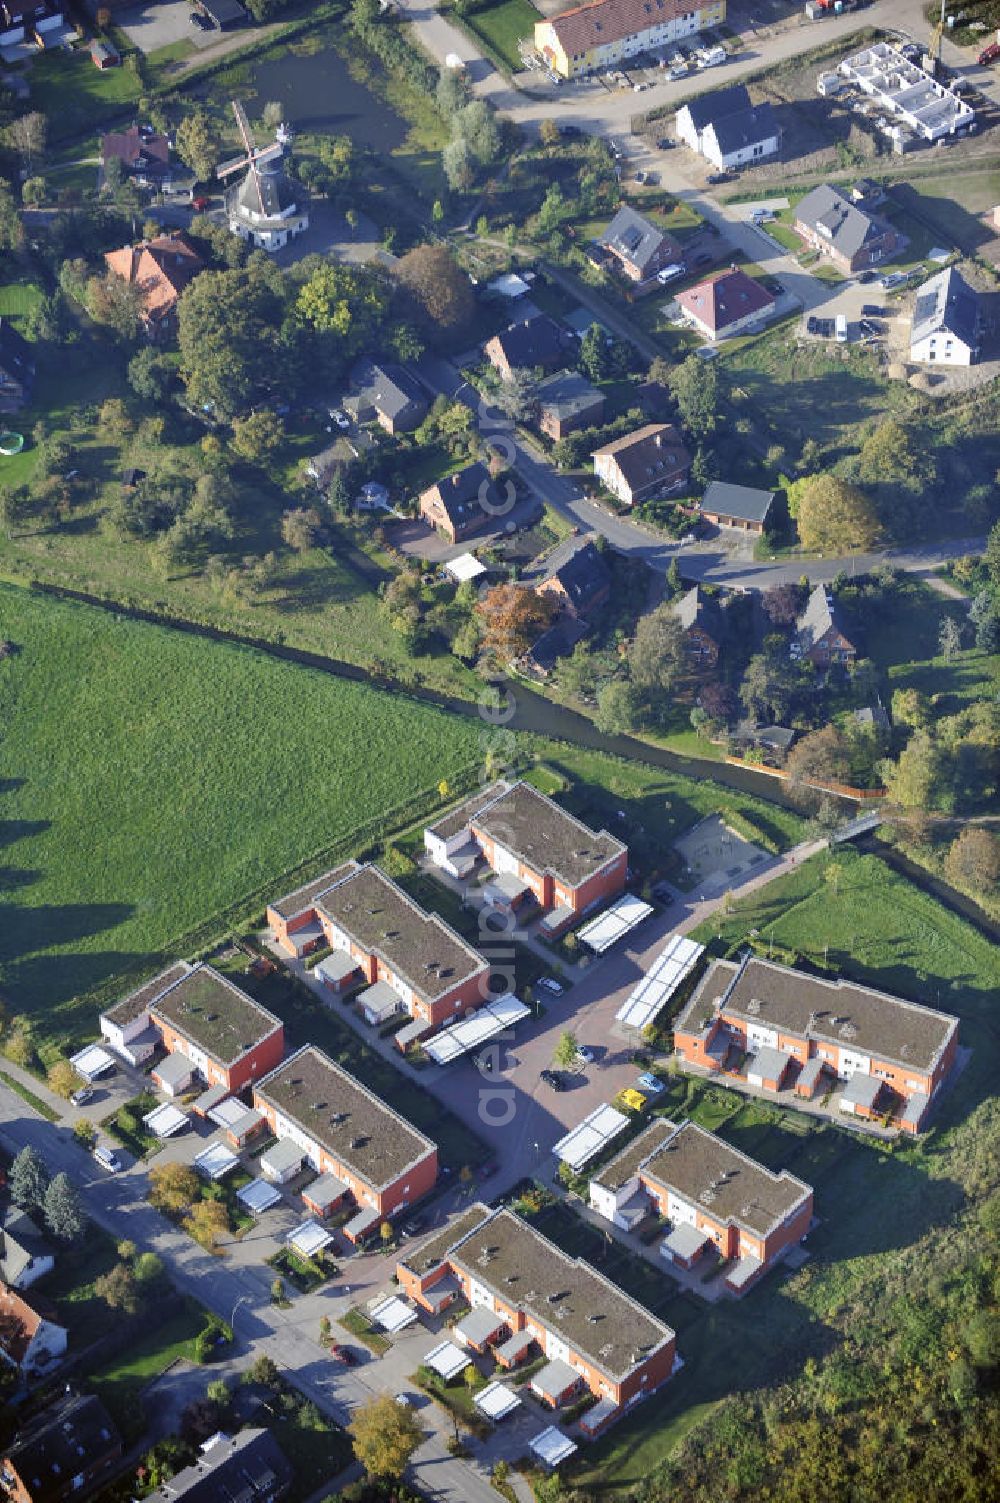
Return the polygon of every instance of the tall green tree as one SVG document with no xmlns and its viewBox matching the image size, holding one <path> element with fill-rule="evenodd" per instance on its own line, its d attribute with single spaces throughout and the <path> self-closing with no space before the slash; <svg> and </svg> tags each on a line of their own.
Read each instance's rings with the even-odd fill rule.
<svg viewBox="0 0 1000 1503">
<path fill-rule="evenodd" d="M 184 118 L 177 127 L 175 140 L 177 153 L 185 164 L 192 170 L 199 181 L 205 181 L 210 177 L 220 159 L 220 148 L 218 139 L 211 126 L 207 114 L 199 108 Z"/>
<path fill-rule="evenodd" d="M 832 554 L 869 550 L 878 541 L 881 529 L 873 503 L 860 489 L 835 475 L 823 474 L 809 479 L 803 487 L 798 507 L 797 524 L 801 543 L 806 550 Z"/>
<path fill-rule="evenodd" d="M 718 377 L 714 364 L 691 355 L 669 373 L 669 383 L 682 418 L 689 432 L 697 439 L 705 438 L 714 431 L 717 420 L 718 394 Z"/>
<path fill-rule="evenodd" d="M 62 1242 L 71 1242 L 80 1237 L 87 1224 L 81 1196 L 64 1171 L 55 1175 L 46 1191 L 43 1210 L 46 1227 L 53 1237 Z"/>
<path fill-rule="evenodd" d="M 29 1144 L 19 1151 L 12 1163 L 9 1180 L 10 1194 L 15 1204 L 28 1211 L 44 1209 L 45 1198 L 50 1182 L 49 1172 L 38 1150 Z"/>
</svg>

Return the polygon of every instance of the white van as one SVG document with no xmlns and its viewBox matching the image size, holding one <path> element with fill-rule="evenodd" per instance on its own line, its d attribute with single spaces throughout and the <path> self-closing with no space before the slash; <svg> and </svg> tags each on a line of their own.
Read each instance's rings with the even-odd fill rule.
<svg viewBox="0 0 1000 1503">
<path fill-rule="evenodd" d="M 110 1172 L 117 1172 L 123 1167 L 116 1151 L 109 1147 L 101 1145 L 94 1148 L 93 1155 L 97 1163 Z"/>
<path fill-rule="evenodd" d="M 702 68 L 708 68 L 720 65 L 726 62 L 728 55 L 725 48 L 720 46 L 714 46 L 701 52 L 697 59 L 698 66 Z"/>
<path fill-rule="evenodd" d="M 842 314 L 836 316 L 835 325 L 835 338 L 837 342 L 848 342 L 848 328 L 846 316 Z"/>
</svg>

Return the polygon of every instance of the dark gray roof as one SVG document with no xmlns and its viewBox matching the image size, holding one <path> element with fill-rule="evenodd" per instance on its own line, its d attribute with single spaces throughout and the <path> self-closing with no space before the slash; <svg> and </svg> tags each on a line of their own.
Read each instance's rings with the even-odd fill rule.
<svg viewBox="0 0 1000 1503">
<path fill-rule="evenodd" d="M 247 13 L 238 0 L 198 0 L 199 7 L 221 25 L 228 21 L 239 21 L 247 19 Z"/>
<path fill-rule="evenodd" d="M 390 418 L 399 417 L 412 403 L 426 408 L 426 400 L 422 389 L 416 380 L 402 366 L 392 363 L 363 362 L 352 373 L 352 381 L 360 390 L 360 395 L 366 398 L 378 412 Z"/>
<path fill-rule="evenodd" d="M 8 1285 L 16 1285 L 17 1280 L 32 1264 L 34 1260 L 52 1256 L 53 1250 L 33 1220 L 20 1208 L 12 1204 L 4 1211 L 0 1233 L 0 1276 Z"/>
<path fill-rule="evenodd" d="M 842 1100 L 847 1103 L 864 1106 L 872 1110 L 882 1092 L 884 1083 L 879 1078 L 857 1071 L 851 1076 L 842 1093 Z"/>
<path fill-rule="evenodd" d="M 534 316 L 514 323 L 490 340 L 487 348 L 495 343 L 502 351 L 508 364 L 513 367 L 529 369 L 537 365 L 551 364 L 564 351 L 567 336 L 557 323 L 547 314 L 539 313 Z"/>
<path fill-rule="evenodd" d="M 248 213 L 262 215 L 266 218 L 276 218 L 286 211 L 295 208 L 301 189 L 289 179 L 284 170 L 281 159 L 276 159 L 258 166 L 256 172 L 251 170 L 236 190 L 235 201 L 239 208 Z"/>
<path fill-rule="evenodd" d="M 744 719 L 737 723 L 734 733 L 735 738 L 740 741 L 777 751 L 787 751 L 795 740 L 797 733 L 795 729 L 774 725 L 760 726 L 750 719 Z"/>
<path fill-rule="evenodd" d="M 307 912 L 315 907 L 317 901 L 324 893 L 358 869 L 358 863 L 350 861 L 326 872 L 287 895 L 271 903 L 267 906 L 282 919 L 289 920 Z"/>
<path fill-rule="evenodd" d="M 615 215 L 605 231 L 600 243 L 615 254 L 634 264 L 641 270 L 645 269 L 659 251 L 665 239 L 669 238 L 665 232 L 631 207 L 623 206 Z"/>
<path fill-rule="evenodd" d="M 206 1443 L 196 1461 L 164 1483 L 152 1496 L 159 1503 L 223 1503 L 270 1503 L 286 1494 L 292 1482 L 292 1469 L 280 1447 L 269 1431 L 261 1429 L 244 1429 L 232 1438 L 221 1435 Z"/>
<path fill-rule="evenodd" d="M 544 562 L 544 580 L 557 579 L 575 609 L 583 613 L 597 596 L 610 586 L 610 572 L 602 554 L 591 538 L 575 538 L 565 539 Z"/>
<path fill-rule="evenodd" d="M 603 402 L 603 395 L 584 377 L 576 371 L 565 370 L 554 373 L 538 384 L 537 395 L 540 408 L 560 419 L 565 419 L 587 411 L 598 401 Z"/>
<path fill-rule="evenodd" d="M 712 481 L 705 492 L 701 510 L 725 516 L 732 516 L 741 520 L 764 523 L 774 499 L 774 492 L 718 481 Z"/>
<path fill-rule="evenodd" d="M 766 102 L 760 105 L 730 112 L 711 122 L 721 153 L 725 155 L 780 136 L 780 131 L 775 113 L 771 105 Z"/>
<path fill-rule="evenodd" d="M 477 461 L 446 477 L 425 492 L 439 499 L 453 525 L 459 527 L 467 525 L 471 517 L 481 517 L 484 511 L 481 498 L 485 496 L 495 505 L 499 500 L 499 494 L 486 466 L 481 462 Z"/>
<path fill-rule="evenodd" d="M 578 642 L 587 634 L 587 625 L 581 621 L 567 616 L 545 631 L 532 645 L 528 655 L 535 665 L 544 672 L 550 672 L 561 658 L 570 656 Z"/>
<path fill-rule="evenodd" d="M 435 1144 L 318 1048 L 306 1044 L 254 1087 L 254 1099 L 265 1103 L 300 1128 L 302 1132 L 377 1191 L 386 1187 L 434 1150 Z"/>
<path fill-rule="evenodd" d="M 837 189 L 826 183 L 817 187 L 800 200 L 795 210 L 796 219 L 819 235 L 841 254 L 852 259 L 869 239 L 875 238 L 882 233 L 881 227 L 864 211 L 853 204 Z"/>
<path fill-rule="evenodd" d="M 120 1001 L 106 1010 L 102 1016 L 115 1025 L 122 1027 L 142 1016 L 159 996 L 187 973 L 190 968 L 187 962 L 181 961 L 159 973 Z"/>
<path fill-rule="evenodd" d="M 97 1396 L 71 1396 L 45 1409 L 36 1419 L 25 1424 L 7 1448 L 6 1459 L 26 1486 L 34 1503 L 54 1503 L 67 1497 L 71 1479 L 91 1467 L 122 1453 L 122 1443 L 114 1422 Z"/>
<path fill-rule="evenodd" d="M 949 267 L 933 276 L 918 289 L 911 327 L 911 345 L 931 335 L 948 333 L 973 349 L 978 345 L 979 311 L 979 298 L 954 267 Z"/>
<path fill-rule="evenodd" d="M 737 84 L 704 94 L 686 104 L 683 108 L 687 110 L 694 126 L 699 132 L 711 123 L 717 124 L 728 115 L 750 109 L 750 100 L 748 91 L 745 85 Z"/>
</svg>

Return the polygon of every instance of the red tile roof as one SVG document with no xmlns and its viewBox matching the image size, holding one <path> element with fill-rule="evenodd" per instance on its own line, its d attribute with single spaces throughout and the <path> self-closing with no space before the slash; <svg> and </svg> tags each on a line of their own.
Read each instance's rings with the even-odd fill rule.
<svg viewBox="0 0 1000 1503">
<path fill-rule="evenodd" d="M 609 44 L 659 25 L 665 24 L 690 11 L 692 7 L 683 0 L 597 0 L 593 3 L 577 7 L 552 18 L 550 24 L 566 55 L 571 57 Z"/>
<path fill-rule="evenodd" d="M 181 231 L 105 254 L 105 261 L 110 271 L 142 288 L 146 318 L 152 321 L 160 320 L 174 311 L 179 297 L 196 274 L 204 268 L 204 263 L 194 246 Z"/>
<path fill-rule="evenodd" d="M 740 269 L 733 269 L 719 274 L 677 294 L 677 303 L 714 334 L 734 323 L 771 307 L 776 299 L 757 282 Z"/>
</svg>

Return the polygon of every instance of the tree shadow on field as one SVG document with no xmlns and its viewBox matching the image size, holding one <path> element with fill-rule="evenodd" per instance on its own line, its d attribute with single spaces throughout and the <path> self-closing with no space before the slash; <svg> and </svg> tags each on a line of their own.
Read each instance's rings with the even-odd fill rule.
<svg viewBox="0 0 1000 1503">
<path fill-rule="evenodd" d="M 70 904 L 62 905 L 44 904 L 37 907 L 27 907 L 11 903 L 0 904 L 0 962 L 8 963 L 49 950 L 55 945 L 64 945 L 86 939 L 103 931 L 118 927 L 134 914 L 134 906 L 130 904 Z M 52 963 L 73 970 L 73 964 L 66 956 L 52 957 Z M 79 979 L 73 979 L 73 992 L 81 990 Z"/>
<path fill-rule="evenodd" d="M 41 834 L 50 828 L 52 822 L 48 820 L 0 820 L 0 848 L 12 845 L 22 840 L 29 839 Z"/>
<path fill-rule="evenodd" d="M 119 975 L 123 977 L 120 991 L 112 996 L 127 995 L 136 985 L 134 978 L 143 968 L 152 969 L 152 957 L 142 952 L 106 950 L 85 951 L 72 950 L 55 954 L 30 954 L 6 963 L 6 955 L 0 953 L 4 992 L 17 1010 L 35 1018 L 39 1032 L 71 1043 L 92 1035 L 98 1009 L 97 1003 L 82 1005 L 91 991 Z"/>
</svg>

